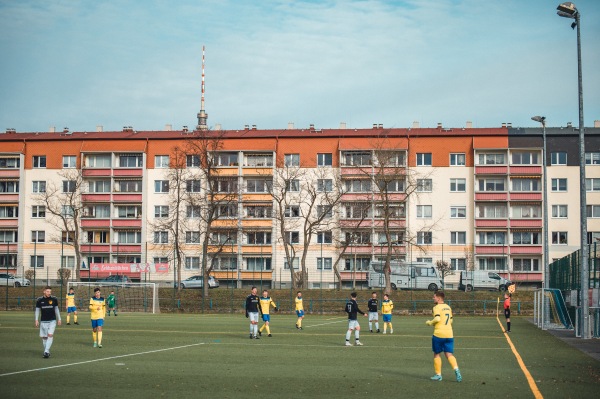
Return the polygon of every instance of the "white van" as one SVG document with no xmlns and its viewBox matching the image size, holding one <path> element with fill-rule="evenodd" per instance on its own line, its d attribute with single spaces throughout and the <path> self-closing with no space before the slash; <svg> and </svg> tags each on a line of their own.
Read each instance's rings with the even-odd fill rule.
<svg viewBox="0 0 600 399">
<path fill-rule="evenodd" d="M 435 291 L 442 287 L 442 281 L 438 271 L 432 263 L 420 262 L 391 262 L 391 287 L 393 290 L 402 289 L 426 289 L 431 291 Z M 383 272 L 384 262 L 372 262 L 368 275 L 369 289 L 374 288 L 385 288 L 385 276 Z"/>
<path fill-rule="evenodd" d="M 508 286 L 513 283 L 494 272 L 482 271 L 460 271 L 459 290 L 470 291 L 479 289 L 496 290 L 502 291 L 506 290 Z"/>
</svg>

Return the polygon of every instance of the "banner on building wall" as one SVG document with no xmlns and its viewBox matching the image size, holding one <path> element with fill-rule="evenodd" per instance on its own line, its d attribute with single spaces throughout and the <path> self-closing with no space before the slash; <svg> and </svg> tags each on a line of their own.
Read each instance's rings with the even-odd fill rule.
<svg viewBox="0 0 600 399">
<path fill-rule="evenodd" d="M 169 269 L 168 263 L 141 263 L 137 264 L 121 263 L 90 263 L 90 273 L 147 273 L 151 272 L 158 273 L 167 273 Z"/>
</svg>

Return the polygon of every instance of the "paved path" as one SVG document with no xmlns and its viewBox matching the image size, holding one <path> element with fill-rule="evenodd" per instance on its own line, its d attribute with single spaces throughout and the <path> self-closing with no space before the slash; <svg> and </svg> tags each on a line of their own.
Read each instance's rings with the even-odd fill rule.
<svg viewBox="0 0 600 399">
<path fill-rule="evenodd" d="M 594 338 L 586 340 L 579 338 L 575 338 L 575 330 L 546 330 L 551 334 L 572 346 L 587 354 L 600 362 L 600 339 Z"/>
</svg>

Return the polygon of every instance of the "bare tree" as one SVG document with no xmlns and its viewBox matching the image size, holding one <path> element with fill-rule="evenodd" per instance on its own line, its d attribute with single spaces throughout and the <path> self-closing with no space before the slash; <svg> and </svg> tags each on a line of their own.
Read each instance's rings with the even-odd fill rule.
<svg viewBox="0 0 600 399">
<path fill-rule="evenodd" d="M 81 233 L 81 218 L 84 212 L 84 206 L 82 202 L 83 185 L 84 183 L 82 171 L 78 169 L 66 169 L 57 173 L 62 180 L 60 184 L 52 182 L 46 185 L 46 190 L 35 196 L 34 199 L 37 204 L 45 207 L 45 211 L 48 218 L 48 222 L 55 227 L 61 232 L 60 238 L 56 237 L 55 240 L 62 240 L 65 244 L 73 246 L 75 254 L 75 277 L 76 281 L 80 281 L 81 255 L 80 243 Z"/>
<path fill-rule="evenodd" d="M 445 286 L 445 277 L 449 275 L 453 275 L 454 271 L 451 266 L 447 261 L 442 260 L 438 260 L 436 263 L 436 269 L 440 272 L 442 279 L 442 288 L 446 287 Z"/>
</svg>

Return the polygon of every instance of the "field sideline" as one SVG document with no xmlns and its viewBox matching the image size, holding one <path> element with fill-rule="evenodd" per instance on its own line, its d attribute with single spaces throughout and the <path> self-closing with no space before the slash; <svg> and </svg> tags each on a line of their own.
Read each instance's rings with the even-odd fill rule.
<svg viewBox="0 0 600 399">
<path fill-rule="evenodd" d="M 80 313 L 80 326 L 62 324 L 57 330 L 50 360 L 42 358 L 42 345 L 33 321 L 33 312 L 0 312 L 0 396 L 4 398 L 25 398 L 42 396 L 67 398 L 91 395 L 116 398 L 181 397 L 208 397 L 229 398 L 266 396 L 274 398 L 313 397 L 455 397 L 468 398 L 535 397 L 495 317 L 455 317 L 455 353 L 463 375 L 463 382 L 458 384 L 446 359 L 443 364 L 443 382 L 430 382 L 429 378 L 433 373 L 431 346 L 432 328 L 425 325 L 426 316 L 394 316 L 394 335 L 370 334 L 366 318 L 361 318 L 363 347 L 344 347 L 345 315 L 314 316 L 309 314 L 305 319 L 303 332 L 294 329 L 295 316 L 272 313 L 272 338 L 248 339 L 248 320 L 242 315 L 197 315 L 124 313 L 106 319 L 102 349 L 93 348 L 88 313 Z M 514 317 L 510 338 L 543 398 L 592 397 L 600 390 L 600 363 L 534 326 L 524 318 Z"/>
</svg>

